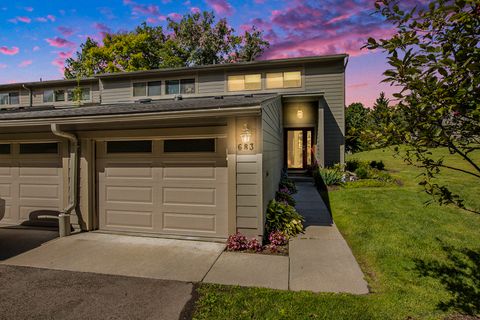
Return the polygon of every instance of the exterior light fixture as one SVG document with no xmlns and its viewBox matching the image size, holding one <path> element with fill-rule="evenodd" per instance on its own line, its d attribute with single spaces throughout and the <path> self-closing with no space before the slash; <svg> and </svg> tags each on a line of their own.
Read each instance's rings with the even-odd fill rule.
<svg viewBox="0 0 480 320">
<path fill-rule="evenodd" d="M 243 127 L 242 133 L 240 134 L 241 142 L 245 144 L 250 142 L 251 136 L 252 135 L 250 129 L 249 129 L 247 124 L 245 123 Z"/>
<path fill-rule="evenodd" d="M 300 107 L 297 111 L 297 118 L 299 119 L 303 119 L 304 114 L 302 109 Z"/>
</svg>

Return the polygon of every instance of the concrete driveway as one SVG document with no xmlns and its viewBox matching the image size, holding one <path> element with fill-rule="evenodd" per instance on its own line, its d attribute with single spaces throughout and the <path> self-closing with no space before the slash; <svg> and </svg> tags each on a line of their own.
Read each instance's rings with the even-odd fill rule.
<svg viewBox="0 0 480 320">
<path fill-rule="evenodd" d="M 0 265 L 0 319 L 93 319 L 190 319 L 194 304 L 195 289 L 193 284 L 181 282 L 98 274 L 30 268 L 24 267 Z M 93 256 L 91 262 L 96 263 Z"/>
<path fill-rule="evenodd" d="M 45 243 L 58 237 L 58 231 L 54 228 L 28 227 L 14 226 L 10 227 L 2 226 L 0 229 L 0 261 L 8 259 L 38 247 Z"/>
<path fill-rule="evenodd" d="M 2 264 L 52 269 L 138 277 L 193 282 L 201 282 L 225 248 L 225 244 L 206 242 L 129 236 L 89 232 L 56 239 L 46 243 L 34 249 L 1 262 Z"/>
</svg>

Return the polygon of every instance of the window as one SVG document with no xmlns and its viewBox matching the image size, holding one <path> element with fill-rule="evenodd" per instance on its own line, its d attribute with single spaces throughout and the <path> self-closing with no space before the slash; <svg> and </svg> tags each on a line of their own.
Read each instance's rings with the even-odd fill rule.
<svg viewBox="0 0 480 320">
<path fill-rule="evenodd" d="M 262 86 L 261 81 L 261 74 L 251 74 L 247 75 L 236 75 L 228 77 L 228 91 L 240 91 L 257 90 L 261 90 Z"/>
<path fill-rule="evenodd" d="M 161 94 L 161 81 L 151 81 L 153 82 L 148 82 L 148 96 L 160 96 Z"/>
<path fill-rule="evenodd" d="M 11 145 L 9 144 L 0 144 L 0 154 L 10 154 L 11 152 Z"/>
<path fill-rule="evenodd" d="M 58 154 L 58 143 L 23 143 L 21 144 L 20 145 L 20 154 Z"/>
<path fill-rule="evenodd" d="M 82 101 L 86 101 L 90 100 L 90 89 L 88 88 L 81 88 L 80 99 Z M 67 94 L 67 100 L 70 101 L 74 101 L 76 100 L 74 96 L 75 90 L 77 89 L 68 89 Z"/>
<path fill-rule="evenodd" d="M 164 140 L 164 152 L 215 152 L 215 139 L 180 139 L 176 140 Z"/>
<path fill-rule="evenodd" d="M 266 73 L 266 85 L 267 89 L 282 88 L 297 88 L 302 86 L 301 73 L 300 71 L 294 71 L 290 72 Z"/>
<path fill-rule="evenodd" d="M 0 93 L 0 105 L 15 105 L 19 104 L 19 93 L 17 92 L 11 92 L 9 93 Z"/>
<path fill-rule="evenodd" d="M 178 80 L 167 80 L 166 83 L 166 94 L 180 94 L 178 93 L 187 94 L 194 94 L 195 92 L 195 79 L 182 79 Z"/>
<path fill-rule="evenodd" d="M 44 103 L 53 102 L 54 100 L 54 91 L 52 90 L 44 90 L 43 95 L 43 101 Z"/>
<path fill-rule="evenodd" d="M 144 82 L 140 82 L 138 83 L 134 83 L 133 86 L 133 96 L 146 96 L 146 83 Z"/>
<path fill-rule="evenodd" d="M 61 89 L 62 90 L 55 90 L 54 93 L 54 98 L 55 102 L 64 102 L 65 100 L 65 90 Z"/>
<path fill-rule="evenodd" d="M 138 140 L 136 141 L 107 141 L 107 153 L 152 153 L 152 140 Z"/>
<path fill-rule="evenodd" d="M 161 81 L 153 81 L 149 82 L 142 82 L 134 83 L 133 86 L 133 96 L 137 97 L 152 96 L 160 96 L 161 94 Z"/>
</svg>

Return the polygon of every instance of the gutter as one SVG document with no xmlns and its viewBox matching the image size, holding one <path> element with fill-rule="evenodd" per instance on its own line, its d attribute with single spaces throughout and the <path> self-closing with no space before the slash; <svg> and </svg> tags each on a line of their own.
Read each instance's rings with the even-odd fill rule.
<svg viewBox="0 0 480 320">
<path fill-rule="evenodd" d="M 29 91 L 29 107 L 31 108 L 33 105 L 33 97 L 31 88 L 26 87 L 25 84 L 22 84 L 22 88 L 23 88 Z"/>
<path fill-rule="evenodd" d="M 79 147 L 77 138 L 74 134 L 60 130 L 59 126 L 55 123 L 51 123 L 51 130 L 54 135 L 64 138 L 68 139 L 70 143 L 70 153 L 69 184 L 69 203 L 67 207 L 60 214 L 58 218 L 59 220 L 59 231 L 60 237 L 64 237 L 70 235 L 70 220 L 71 212 L 76 208 L 77 204 L 77 192 L 78 170 Z"/>
</svg>

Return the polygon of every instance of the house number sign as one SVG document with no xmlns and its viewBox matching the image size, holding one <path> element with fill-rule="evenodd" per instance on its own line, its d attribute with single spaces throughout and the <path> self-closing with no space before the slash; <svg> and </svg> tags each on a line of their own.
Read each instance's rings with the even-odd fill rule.
<svg viewBox="0 0 480 320">
<path fill-rule="evenodd" d="M 242 143 L 238 144 L 238 147 L 237 147 L 239 151 L 250 151 L 254 150 L 254 143 L 245 143 L 243 144 Z"/>
</svg>

